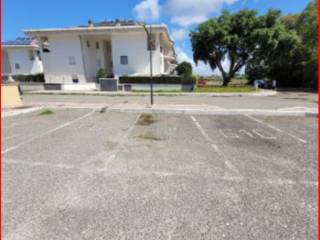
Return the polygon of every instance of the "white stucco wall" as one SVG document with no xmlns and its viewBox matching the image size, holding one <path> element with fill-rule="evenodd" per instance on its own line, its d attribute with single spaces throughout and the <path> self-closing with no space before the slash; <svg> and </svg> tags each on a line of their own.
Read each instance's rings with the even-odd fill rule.
<svg viewBox="0 0 320 240">
<path fill-rule="evenodd" d="M 99 68 L 104 68 L 105 64 L 104 60 L 105 60 L 103 48 L 103 41 L 108 39 L 107 37 L 103 38 L 104 37 L 86 36 L 81 36 L 82 47 L 83 49 L 84 62 L 85 64 L 87 81 L 91 82 L 95 82 L 96 80 L 96 75 Z M 99 44 L 99 48 L 97 50 L 96 46 L 96 42 L 97 43 Z M 89 41 L 89 48 L 87 45 L 87 41 Z M 99 67 L 99 63 L 100 61 L 100 65 Z"/>
<path fill-rule="evenodd" d="M 10 74 L 11 72 L 11 68 L 9 59 L 8 54 L 8 52 L 7 51 L 2 49 L 2 74 Z"/>
<path fill-rule="evenodd" d="M 149 74 L 150 69 L 149 60 L 149 53 L 147 50 L 147 40 L 145 32 L 141 32 L 133 33 L 126 32 L 122 33 L 116 33 L 112 34 L 112 47 L 113 69 L 116 76 L 136 74 L 134 75 L 142 75 Z M 157 33 L 156 42 L 157 49 L 153 52 L 153 74 L 161 74 L 161 60 L 160 55 L 159 38 Z M 120 65 L 120 56 L 128 56 L 128 65 Z"/>
<path fill-rule="evenodd" d="M 48 38 L 50 52 L 42 52 L 42 45 L 40 47 L 46 83 L 77 84 L 72 81 L 73 76 L 77 76 L 78 84 L 91 83 L 96 81 L 96 73 L 99 68 L 104 68 L 111 65 L 110 59 L 114 68 L 108 73 L 113 72 L 115 76 L 130 75 L 149 75 L 150 68 L 149 53 L 147 50 L 147 35 L 142 29 L 138 31 L 127 31 L 76 33 L 69 32 L 61 33 L 49 33 L 47 36 L 38 34 L 38 40 L 45 36 Z M 156 50 L 153 51 L 153 75 L 163 74 L 165 71 L 165 65 L 162 52 L 160 54 L 160 32 L 154 32 L 156 39 Z M 108 57 L 104 48 L 104 41 L 110 41 L 112 56 Z M 121 64 L 120 59 L 121 56 L 128 56 L 128 65 Z M 68 62 L 70 57 L 74 58 L 75 64 L 73 65 Z M 87 47 L 87 41 L 90 41 L 90 48 Z M 99 44 L 99 49 L 96 48 L 97 41 Z"/>
<path fill-rule="evenodd" d="M 26 48 L 18 47 L 16 48 L 8 48 L 6 49 L 8 58 L 10 64 L 11 72 L 12 75 L 16 75 L 20 74 L 25 75 L 31 75 L 41 73 L 43 72 L 43 67 L 42 62 L 35 53 L 35 49 L 30 48 Z M 34 53 L 34 60 L 30 60 L 29 53 L 31 49 Z M 19 69 L 15 68 L 17 63 L 19 65 Z"/>
<path fill-rule="evenodd" d="M 86 83 L 85 74 L 83 64 L 81 47 L 80 40 L 79 36 L 75 35 L 57 35 L 53 36 L 48 36 L 50 52 L 42 52 L 43 65 L 46 83 L 60 83 L 69 84 L 73 83 L 72 79 L 73 75 L 76 75 L 80 83 Z M 69 57 L 74 57 L 75 61 L 75 65 L 69 65 Z"/>
</svg>

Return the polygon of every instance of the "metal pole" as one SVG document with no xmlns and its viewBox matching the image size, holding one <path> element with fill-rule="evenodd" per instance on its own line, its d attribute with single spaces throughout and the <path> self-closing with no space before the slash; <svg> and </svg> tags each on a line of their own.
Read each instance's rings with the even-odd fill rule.
<svg viewBox="0 0 320 240">
<path fill-rule="evenodd" d="M 154 102 L 153 97 L 153 65 L 152 56 L 151 35 L 151 24 L 150 26 L 149 39 L 149 44 L 150 48 L 149 52 L 150 60 L 150 89 L 151 97 L 150 95 L 151 99 L 151 104 L 152 106 Z"/>
<path fill-rule="evenodd" d="M 150 68 L 150 96 L 151 104 L 152 106 L 154 102 L 153 91 L 153 65 L 152 56 L 151 39 L 151 32 L 152 28 L 150 24 L 150 28 L 149 32 L 145 24 L 140 24 L 144 29 L 147 35 L 147 42 L 149 50 L 149 54 Z"/>
</svg>

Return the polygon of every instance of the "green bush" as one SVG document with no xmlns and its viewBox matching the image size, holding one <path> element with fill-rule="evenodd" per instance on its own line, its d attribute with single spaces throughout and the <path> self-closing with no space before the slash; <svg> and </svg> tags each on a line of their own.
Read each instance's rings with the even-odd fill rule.
<svg viewBox="0 0 320 240">
<path fill-rule="evenodd" d="M 146 76 L 123 76 L 119 77 L 119 83 L 124 84 L 149 84 L 150 82 L 150 77 Z M 153 77 L 153 83 L 158 84 L 181 84 L 182 82 L 182 80 L 180 76 L 157 76 Z"/>
<path fill-rule="evenodd" d="M 44 83 L 45 81 L 44 74 L 40 73 L 42 74 L 30 75 L 16 75 L 12 76 L 13 79 L 18 82 L 37 82 Z"/>
<path fill-rule="evenodd" d="M 107 78 L 107 74 L 105 70 L 106 69 L 99 68 L 101 69 L 98 69 L 96 76 L 98 78 Z"/>
<path fill-rule="evenodd" d="M 178 75 L 182 76 L 189 77 L 192 75 L 192 65 L 188 62 L 185 61 L 181 63 L 176 67 L 175 71 L 176 70 Z"/>
</svg>

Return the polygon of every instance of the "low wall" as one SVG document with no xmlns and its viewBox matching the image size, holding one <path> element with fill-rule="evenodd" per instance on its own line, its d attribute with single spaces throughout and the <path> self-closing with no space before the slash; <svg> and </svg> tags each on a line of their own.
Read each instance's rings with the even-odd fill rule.
<svg viewBox="0 0 320 240">
<path fill-rule="evenodd" d="M 19 82 L 20 86 L 22 91 L 40 91 L 44 90 L 44 83 L 34 82 Z"/>
<path fill-rule="evenodd" d="M 78 90 L 84 91 L 97 90 L 98 88 L 98 84 L 94 83 L 86 83 L 84 84 L 62 84 L 62 90 L 73 91 L 78 91 L 76 90 L 80 91 Z"/>
<path fill-rule="evenodd" d="M 181 84 L 153 84 L 153 90 L 158 91 L 162 91 L 160 90 L 167 91 L 181 91 Z M 136 91 L 149 91 L 150 89 L 150 84 L 130 84 L 130 83 L 127 85 L 131 85 L 131 90 Z"/>
<path fill-rule="evenodd" d="M 20 97 L 19 89 L 18 88 L 18 84 L 14 83 L 2 83 L 1 90 L 1 108 L 10 108 L 22 106 L 22 101 Z"/>
</svg>

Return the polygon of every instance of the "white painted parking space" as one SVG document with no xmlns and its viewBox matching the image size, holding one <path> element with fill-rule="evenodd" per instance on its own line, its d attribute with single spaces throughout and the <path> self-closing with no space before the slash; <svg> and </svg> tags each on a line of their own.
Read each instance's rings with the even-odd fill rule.
<svg viewBox="0 0 320 240">
<path fill-rule="evenodd" d="M 278 138 L 271 133 L 271 132 L 261 129 L 220 129 L 219 132 L 222 137 L 226 138 L 235 139 L 246 138 L 250 138 L 255 139 L 253 138 L 270 139 L 276 139 Z"/>
<path fill-rule="evenodd" d="M 37 135 L 35 135 L 21 142 L 2 151 L 2 154 L 5 154 L 14 150 L 18 149 L 18 148 L 31 142 L 42 137 L 49 135 L 59 130 L 69 126 L 90 116 L 94 114 L 95 110 L 93 110 L 88 113 L 70 121 L 64 123 L 54 128 L 44 132 Z"/>
<path fill-rule="evenodd" d="M 210 145 L 220 156 L 224 161 L 224 162 L 227 167 L 228 168 L 236 174 L 238 175 L 238 177 L 242 178 L 242 177 L 239 171 L 231 162 L 224 153 L 225 152 L 221 151 L 217 144 L 214 143 L 213 139 L 209 136 L 196 118 L 195 116 L 191 116 L 191 119 L 200 132 L 204 138 Z"/>
<path fill-rule="evenodd" d="M 291 133 L 284 131 L 279 128 L 275 126 L 265 122 L 258 118 L 250 115 L 244 115 L 247 117 L 252 120 L 257 122 L 268 127 L 269 128 L 274 130 L 278 132 L 288 136 L 302 143 L 306 144 L 307 142 L 306 140 L 299 137 Z"/>
</svg>

